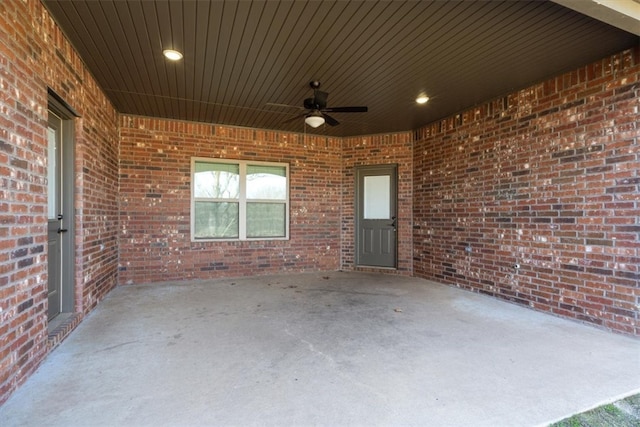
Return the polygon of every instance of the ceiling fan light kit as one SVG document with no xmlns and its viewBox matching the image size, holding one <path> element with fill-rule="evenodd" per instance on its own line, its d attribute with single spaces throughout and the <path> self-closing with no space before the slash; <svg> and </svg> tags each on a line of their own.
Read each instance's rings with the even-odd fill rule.
<svg viewBox="0 0 640 427">
<path fill-rule="evenodd" d="M 310 114 L 305 117 L 305 123 L 313 128 L 317 128 L 325 123 L 325 121 L 324 117 L 322 117 L 321 113 L 316 111 Z"/>
</svg>

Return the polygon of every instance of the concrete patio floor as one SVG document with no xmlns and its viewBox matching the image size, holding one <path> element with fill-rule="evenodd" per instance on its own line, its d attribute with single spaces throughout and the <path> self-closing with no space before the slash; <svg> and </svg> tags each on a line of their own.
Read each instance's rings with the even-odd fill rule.
<svg viewBox="0 0 640 427">
<path fill-rule="evenodd" d="M 640 340 L 615 334 L 458 289 L 415 278 L 345 272 L 324 272 L 180 283 L 117 287 L 93 313 L 46 359 L 38 370 L 0 409 L 0 426 L 240 426 L 263 425 L 286 426 L 393 426 L 539 426 L 640 391 Z"/>
</svg>

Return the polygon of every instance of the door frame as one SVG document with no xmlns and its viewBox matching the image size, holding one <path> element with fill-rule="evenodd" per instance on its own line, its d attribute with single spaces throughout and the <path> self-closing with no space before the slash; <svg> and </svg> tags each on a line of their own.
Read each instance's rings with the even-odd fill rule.
<svg viewBox="0 0 640 427">
<path fill-rule="evenodd" d="M 68 231 L 60 234 L 61 256 L 60 265 L 61 277 L 60 296 L 61 300 L 60 313 L 71 313 L 75 312 L 75 207 L 75 134 L 75 126 L 74 119 L 79 116 L 56 94 L 49 90 L 48 105 L 48 114 L 53 114 L 61 119 L 61 169 L 59 178 L 61 187 L 61 213 L 65 219 L 64 226 Z"/>
<path fill-rule="evenodd" d="M 363 268 L 375 268 L 393 270 L 398 269 L 398 232 L 394 230 L 394 240 L 393 249 L 394 253 L 393 260 L 393 266 L 379 266 L 360 263 L 360 241 L 359 237 L 361 216 L 362 216 L 360 201 L 361 193 L 363 190 L 360 186 L 360 178 L 363 173 L 392 170 L 391 176 L 392 180 L 391 185 L 394 198 L 391 205 L 391 212 L 392 220 L 395 224 L 395 230 L 397 230 L 398 226 L 398 165 L 394 163 L 388 164 L 364 165 L 355 167 L 355 179 L 354 234 L 354 259 L 355 267 Z"/>
</svg>

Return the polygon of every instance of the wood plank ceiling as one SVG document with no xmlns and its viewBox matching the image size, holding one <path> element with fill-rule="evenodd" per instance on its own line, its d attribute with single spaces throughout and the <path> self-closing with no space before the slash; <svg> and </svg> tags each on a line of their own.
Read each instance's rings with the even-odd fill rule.
<svg viewBox="0 0 640 427">
<path fill-rule="evenodd" d="M 638 44 L 638 37 L 549 1 L 258 1 L 104 0 L 96 1 L 42 0 L 118 110 L 123 113 L 240 126 L 346 136 L 411 130 L 487 100 L 492 99 Z M 303 113 L 303 100 L 313 94 L 307 83 L 312 80 L 322 81 L 322 90 L 329 92 L 328 107 L 359 105 L 369 106 L 368 113 L 331 113 L 342 124 L 305 129 L 303 118 L 282 123 Z M 176 63 L 167 61 L 161 53 L 167 47 L 181 51 L 185 57 Z M 417 105 L 414 100 L 422 92 L 431 98 L 426 105 Z"/>
</svg>

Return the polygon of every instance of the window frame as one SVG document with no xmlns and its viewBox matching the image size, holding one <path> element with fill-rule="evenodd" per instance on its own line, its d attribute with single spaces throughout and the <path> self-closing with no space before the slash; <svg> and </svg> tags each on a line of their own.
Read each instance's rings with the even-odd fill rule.
<svg viewBox="0 0 640 427">
<path fill-rule="evenodd" d="M 290 236 L 289 232 L 290 226 L 290 167 L 289 163 L 226 159 L 199 157 L 192 157 L 191 161 L 190 180 L 190 236 L 191 242 L 227 242 L 250 241 L 272 241 L 289 240 Z M 201 238 L 195 237 L 195 208 L 196 202 L 228 202 L 230 201 L 238 203 L 238 238 L 218 237 L 213 237 Z M 196 163 L 217 163 L 238 165 L 239 171 L 239 195 L 238 199 L 225 199 L 215 198 L 195 197 L 195 181 Z M 247 166 L 266 166 L 283 167 L 285 170 L 286 186 L 285 190 L 286 194 L 285 199 L 247 199 Z M 284 204 L 285 208 L 285 235 L 274 237 L 247 237 L 247 205 L 250 203 L 263 203 L 280 205 Z"/>
</svg>

